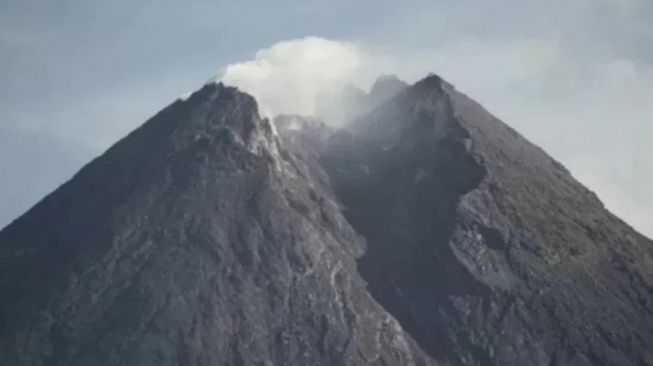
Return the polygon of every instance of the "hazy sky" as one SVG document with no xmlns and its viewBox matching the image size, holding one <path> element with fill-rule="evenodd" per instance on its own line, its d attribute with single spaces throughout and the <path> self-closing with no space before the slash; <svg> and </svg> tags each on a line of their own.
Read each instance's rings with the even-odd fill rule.
<svg viewBox="0 0 653 366">
<path fill-rule="evenodd" d="M 449 80 L 564 163 L 574 175 L 598 193 L 609 208 L 644 233 L 653 236 L 653 90 L 653 0 L 530 0 L 362 1 L 183 1 L 0 0 L 0 227 L 8 223 L 73 174 L 81 165 L 180 95 L 243 61 L 274 58 L 281 42 L 316 35 L 353 49 L 359 63 L 356 70 L 339 63 L 340 71 L 359 75 L 390 71 L 411 82 L 431 71 Z"/>
</svg>

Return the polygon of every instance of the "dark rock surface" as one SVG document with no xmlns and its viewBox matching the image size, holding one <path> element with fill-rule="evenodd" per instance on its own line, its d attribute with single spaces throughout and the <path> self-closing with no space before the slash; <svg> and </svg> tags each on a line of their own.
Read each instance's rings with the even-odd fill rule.
<svg viewBox="0 0 653 366">
<path fill-rule="evenodd" d="M 429 76 L 357 122 L 347 131 L 333 136 L 322 160 L 332 179 L 333 186 L 346 208 L 346 216 L 355 229 L 367 239 L 368 250 L 360 260 L 360 270 L 376 300 L 387 309 L 432 357 L 451 365 L 653 365 L 653 243 L 610 214 L 593 194 L 576 181 L 564 167 L 437 76 Z"/>
<path fill-rule="evenodd" d="M 72 179 L 0 233 L 0 365 L 256 365 L 433 364 L 393 319 L 372 299 L 356 269 L 355 258 L 363 253 L 363 243 L 343 218 L 319 172 L 307 168 L 305 162 L 280 149 L 267 120 L 259 119 L 254 99 L 234 89 L 213 84 L 206 86 L 185 101 L 175 102 L 86 167 Z"/>
<path fill-rule="evenodd" d="M 208 84 L 185 101 L 176 101 L 106 152 L 19 219 L 0 232 L 0 365 L 466 365 L 653 365 L 653 244 L 603 208 L 599 200 L 545 153 L 435 75 L 408 88 L 389 77 L 370 92 L 384 102 L 344 130 L 333 131 L 318 120 L 296 116 L 278 116 L 274 126 L 259 117 L 254 98 L 220 84 Z"/>
</svg>

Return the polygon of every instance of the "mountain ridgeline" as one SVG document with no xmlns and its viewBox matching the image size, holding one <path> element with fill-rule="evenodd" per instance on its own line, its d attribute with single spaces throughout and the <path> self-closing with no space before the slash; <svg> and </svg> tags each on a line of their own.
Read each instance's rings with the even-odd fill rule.
<svg viewBox="0 0 653 366">
<path fill-rule="evenodd" d="M 485 365 L 601 366 L 653 364 L 653 243 L 606 210 L 595 195 L 575 180 L 563 166 L 439 77 L 432 75 L 410 86 L 391 76 L 380 79 L 353 114 L 358 116 L 343 128 L 333 129 L 313 117 L 279 116 L 272 121 L 259 117 L 255 99 L 233 87 L 211 82 L 185 100 L 175 101 L 85 167 L 70 180 L 0 232 L 0 365 L 48 366 L 325 365 Z"/>
</svg>

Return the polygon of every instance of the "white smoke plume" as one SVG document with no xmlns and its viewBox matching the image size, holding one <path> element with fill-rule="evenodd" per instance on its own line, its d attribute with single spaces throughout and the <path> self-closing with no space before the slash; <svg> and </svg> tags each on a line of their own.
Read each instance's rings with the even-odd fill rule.
<svg viewBox="0 0 653 366">
<path fill-rule="evenodd" d="M 226 84 L 234 86 L 254 96 L 258 101 L 261 114 L 270 117 L 280 114 L 314 115 L 317 109 L 316 100 L 348 84 L 361 84 L 361 70 L 366 56 L 359 46 L 351 42 L 334 41 L 316 37 L 308 37 L 300 39 L 283 41 L 258 51 L 253 60 L 227 65 L 219 79 Z"/>
</svg>

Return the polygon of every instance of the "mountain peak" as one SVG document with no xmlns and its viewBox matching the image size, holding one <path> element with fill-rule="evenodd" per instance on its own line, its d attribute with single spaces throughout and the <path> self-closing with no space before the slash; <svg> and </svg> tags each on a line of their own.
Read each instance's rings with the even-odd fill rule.
<svg viewBox="0 0 653 366">
<path fill-rule="evenodd" d="M 221 84 L 209 84 L 192 94 L 187 100 L 174 102 L 88 165 L 73 178 L 0 233 L 0 364 L 97 366 L 102 365 L 253 365 L 264 364 L 315 365 L 346 364 L 428 364 L 428 358 L 390 315 L 372 299 L 356 269 L 356 258 L 364 250 L 363 242 L 344 219 L 314 154 L 301 154 L 291 145 L 279 151 L 268 120 L 259 118 L 253 97 Z M 304 125 L 318 129 L 325 126 L 307 121 Z"/>
<path fill-rule="evenodd" d="M 373 105 L 377 105 L 391 98 L 409 85 L 402 80 L 400 80 L 396 75 L 390 74 L 388 75 L 382 75 L 377 78 L 373 84 L 370 90 L 369 94 L 369 98 Z"/>
<path fill-rule="evenodd" d="M 213 139 L 220 136 L 230 139 L 245 146 L 252 151 L 260 154 L 277 155 L 276 150 L 273 127 L 268 119 L 260 117 L 257 100 L 249 94 L 241 91 L 236 87 L 228 86 L 220 82 L 209 82 L 184 100 L 178 100 L 169 107 L 179 113 L 189 115 L 183 120 L 183 125 L 179 125 L 176 130 L 178 135 L 191 140 L 207 139 Z"/>
<path fill-rule="evenodd" d="M 277 136 L 269 120 L 260 117 L 253 97 L 220 83 L 207 84 L 184 100 L 175 101 L 88 165 L 75 176 L 0 233 L 0 365 L 132 366 L 229 365 L 618 365 L 653 364 L 653 332 L 649 328 L 653 298 L 653 244 L 604 209 L 599 200 L 546 153 L 435 74 L 408 86 L 390 76 L 374 85 L 379 104 L 366 97 L 355 121 L 342 130 L 329 128 L 314 117 L 277 116 Z"/>
<path fill-rule="evenodd" d="M 576 181 L 563 166 L 496 117 L 436 75 L 429 75 L 354 123 L 349 138 L 334 136 L 322 159 L 338 197 L 342 199 L 349 222 L 367 239 L 367 250 L 358 265 L 374 297 L 385 307 L 431 356 L 448 364 L 555 365 L 651 364 L 653 357 L 647 350 L 636 355 L 627 350 L 653 345 L 653 336 L 641 320 L 651 316 L 635 294 L 624 294 L 623 288 L 651 288 L 653 244 L 607 211 L 593 193 Z M 651 292 L 645 289 L 644 304 L 653 303 Z M 627 326 L 614 318 L 615 313 L 629 320 Z"/>
</svg>

